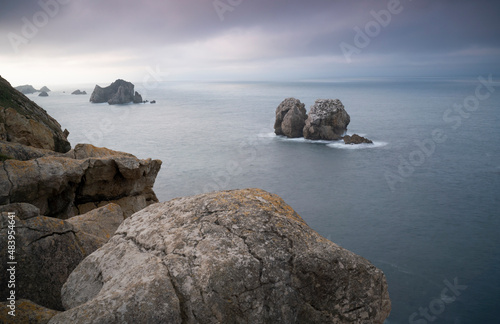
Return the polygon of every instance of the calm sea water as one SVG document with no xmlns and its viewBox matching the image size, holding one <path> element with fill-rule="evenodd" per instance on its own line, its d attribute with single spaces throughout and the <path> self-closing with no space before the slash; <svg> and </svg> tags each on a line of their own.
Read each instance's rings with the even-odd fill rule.
<svg viewBox="0 0 500 324">
<path fill-rule="evenodd" d="M 278 194 L 302 216 L 311 227 L 334 242 L 368 259 L 386 273 L 393 307 L 387 323 L 497 323 L 500 300 L 500 149 L 500 85 L 496 83 L 492 93 L 482 86 L 476 94 L 479 81 L 473 78 L 461 80 L 374 80 L 347 80 L 335 82 L 269 83 L 240 83 L 162 82 L 143 89 L 138 82 L 136 86 L 148 100 L 156 99 L 157 104 L 112 106 L 87 102 L 94 85 L 65 86 L 55 90 L 46 98 L 29 95 L 71 132 L 69 138 L 72 144 L 89 143 L 135 154 L 141 158 L 153 157 L 164 161 L 154 189 L 161 201 L 214 190 L 256 187 Z M 374 140 L 375 146 L 358 146 L 285 139 L 273 135 L 274 112 L 279 103 L 287 97 L 297 97 L 309 108 L 317 98 L 340 98 L 351 117 L 348 133 L 357 133 Z M 78 96 L 68 94 L 78 88 L 90 94 Z M 453 107 L 465 103 L 468 109 Z"/>
</svg>

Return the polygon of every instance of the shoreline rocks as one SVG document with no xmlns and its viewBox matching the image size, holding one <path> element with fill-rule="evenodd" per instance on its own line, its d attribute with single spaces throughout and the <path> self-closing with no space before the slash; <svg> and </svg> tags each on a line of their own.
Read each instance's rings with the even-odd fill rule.
<svg viewBox="0 0 500 324">
<path fill-rule="evenodd" d="M 71 274 L 62 289 L 62 301 L 66 311 L 55 315 L 49 323 L 127 322 L 172 323 L 340 323 L 348 322 L 383 323 L 391 309 L 385 276 L 382 272 L 366 260 L 322 237 L 308 226 L 293 209 L 277 196 L 259 189 L 246 189 L 217 192 L 180 198 L 147 207 L 124 221 L 107 243 L 83 260 Z"/>
<path fill-rule="evenodd" d="M 0 77 L 0 92 L 2 95 L 0 98 L 0 140 L 17 143 L 24 145 L 64 153 L 70 150 L 71 146 L 67 138 L 69 132 L 62 130 L 60 124 L 43 109 L 20 92 L 15 89 L 4 79 Z"/>
<path fill-rule="evenodd" d="M 103 88 L 98 85 L 96 85 L 94 90 L 91 95 L 90 102 L 95 103 L 102 103 L 106 102 L 111 105 L 117 104 L 138 103 L 142 103 L 142 98 L 138 92 L 134 92 L 134 86 L 132 83 L 125 81 L 121 79 L 118 79 L 109 86 Z"/>
</svg>

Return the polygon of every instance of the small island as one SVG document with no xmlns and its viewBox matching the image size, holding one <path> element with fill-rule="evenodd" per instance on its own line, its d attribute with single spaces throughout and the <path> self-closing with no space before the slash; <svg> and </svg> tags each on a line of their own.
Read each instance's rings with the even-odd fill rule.
<svg viewBox="0 0 500 324">
<path fill-rule="evenodd" d="M 125 81 L 120 78 L 107 87 L 102 88 L 97 84 L 90 98 L 90 102 L 95 103 L 102 103 L 106 102 L 111 105 L 118 104 L 139 103 L 143 103 L 142 97 L 136 90 L 134 93 L 134 85 L 130 82 Z"/>
</svg>

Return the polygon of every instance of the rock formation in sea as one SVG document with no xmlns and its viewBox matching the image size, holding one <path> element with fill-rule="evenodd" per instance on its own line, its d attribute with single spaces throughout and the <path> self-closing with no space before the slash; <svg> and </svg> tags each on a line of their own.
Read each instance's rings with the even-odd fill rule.
<svg viewBox="0 0 500 324">
<path fill-rule="evenodd" d="M 292 138 L 303 137 L 303 130 L 307 116 L 305 106 L 300 100 L 293 98 L 286 98 L 277 108 L 275 114 L 275 122 L 274 127 L 276 135 L 283 135 Z"/>
<path fill-rule="evenodd" d="M 372 144 L 374 143 L 370 140 L 357 134 L 353 134 L 352 136 L 346 135 L 343 138 L 345 144 L 361 144 L 365 143 L 368 144 Z"/>
<path fill-rule="evenodd" d="M 304 138 L 314 140 L 337 140 L 341 139 L 345 132 L 350 121 L 350 117 L 347 112 L 346 112 L 342 103 L 339 99 L 318 99 L 311 108 L 303 130 Z"/>
<path fill-rule="evenodd" d="M 43 92 L 47 92 L 47 93 L 52 91 L 48 88 L 49 87 L 44 86 L 38 91 Z"/>
<path fill-rule="evenodd" d="M 45 97 L 49 96 L 47 92 L 45 91 L 41 91 L 38 96 Z"/>
<path fill-rule="evenodd" d="M 61 131 L 61 125 L 54 119 L 42 108 L 15 89 L 4 79 L 0 77 L 0 140 L 17 143 L 29 146 L 51 150 L 64 153 L 70 150 L 71 146 L 67 139 L 68 131 Z"/>
<path fill-rule="evenodd" d="M 136 92 L 134 92 L 134 86 L 132 83 L 119 79 L 118 79 L 109 86 L 104 88 L 103 88 L 98 85 L 97 84 L 90 98 L 90 102 L 95 103 L 102 103 L 106 102 L 109 104 L 125 104 L 133 102 L 136 103 L 142 102 L 142 97 Z"/>
<path fill-rule="evenodd" d="M 24 94 L 31 94 L 37 92 L 39 92 L 31 85 L 23 85 L 19 86 L 16 86 L 15 89 Z M 3 78 L 2 80 L 4 80 Z"/>
<path fill-rule="evenodd" d="M 391 306 L 384 274 L 369 262 L 322 237 L 308 226 L 300 216 L 279 197 L 259 189 L 247 189 L 211 193 L 177 199 L 147 207 L 124 221 L 106 244 L 83 260 L 71 274 L 62 289 L 62 302 L 66 311 L 53 316 L 49 323 L 85 323 L 98 321 L 104 323 L 351 323 L 382 323 L 389 314 Z"/>
<path fill-rule="evenodd" d="M 75 95 L 85 95 L 87 94 L 86 91 L 80 91 L 79 89 L 74 91 L 70 94 Z"/>
</svg>

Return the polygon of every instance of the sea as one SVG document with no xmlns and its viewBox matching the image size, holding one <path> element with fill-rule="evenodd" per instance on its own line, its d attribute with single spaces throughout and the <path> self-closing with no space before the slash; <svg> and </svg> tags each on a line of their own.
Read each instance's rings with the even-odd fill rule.
<svg viewBox="0 0 500 324">
<path fill-rule="evenodd" d="M 48 98 L 28 95 L 70 131 L 69 139 L 72 144 L 85 143 L 131 153 L 140 158 L 160 159 L 164 162 L 153 187 L 160 201 L 218 190 L 245 188 L 260 188 L 280 196 L 318 233 L 341 246 L 366 258 L 386 274 L 393 309 L 385 323 L 498 323 L 500 299 L 500 85 L 492 75 L 485 74 L 467 78 L 376 78 L 297 82 L 237 82 L 165 81 L 133 82 L 144 98 L 157 103 L 119 105 L 93 104 L 88 101 L 95 84 L 53 86 Z M 276 107 L 288 96 L 302 100 L 308 111 L 317 99 L 340 99 L 351 118 L 347 134 L 359 134 L 372 140 L 374 144 L 346 145 L 342 142 L 289 139 L 275 135 L 273 127 Z M 76 89 L 85 90 L 88 95 L 70 95 Z"/>
</svg>

